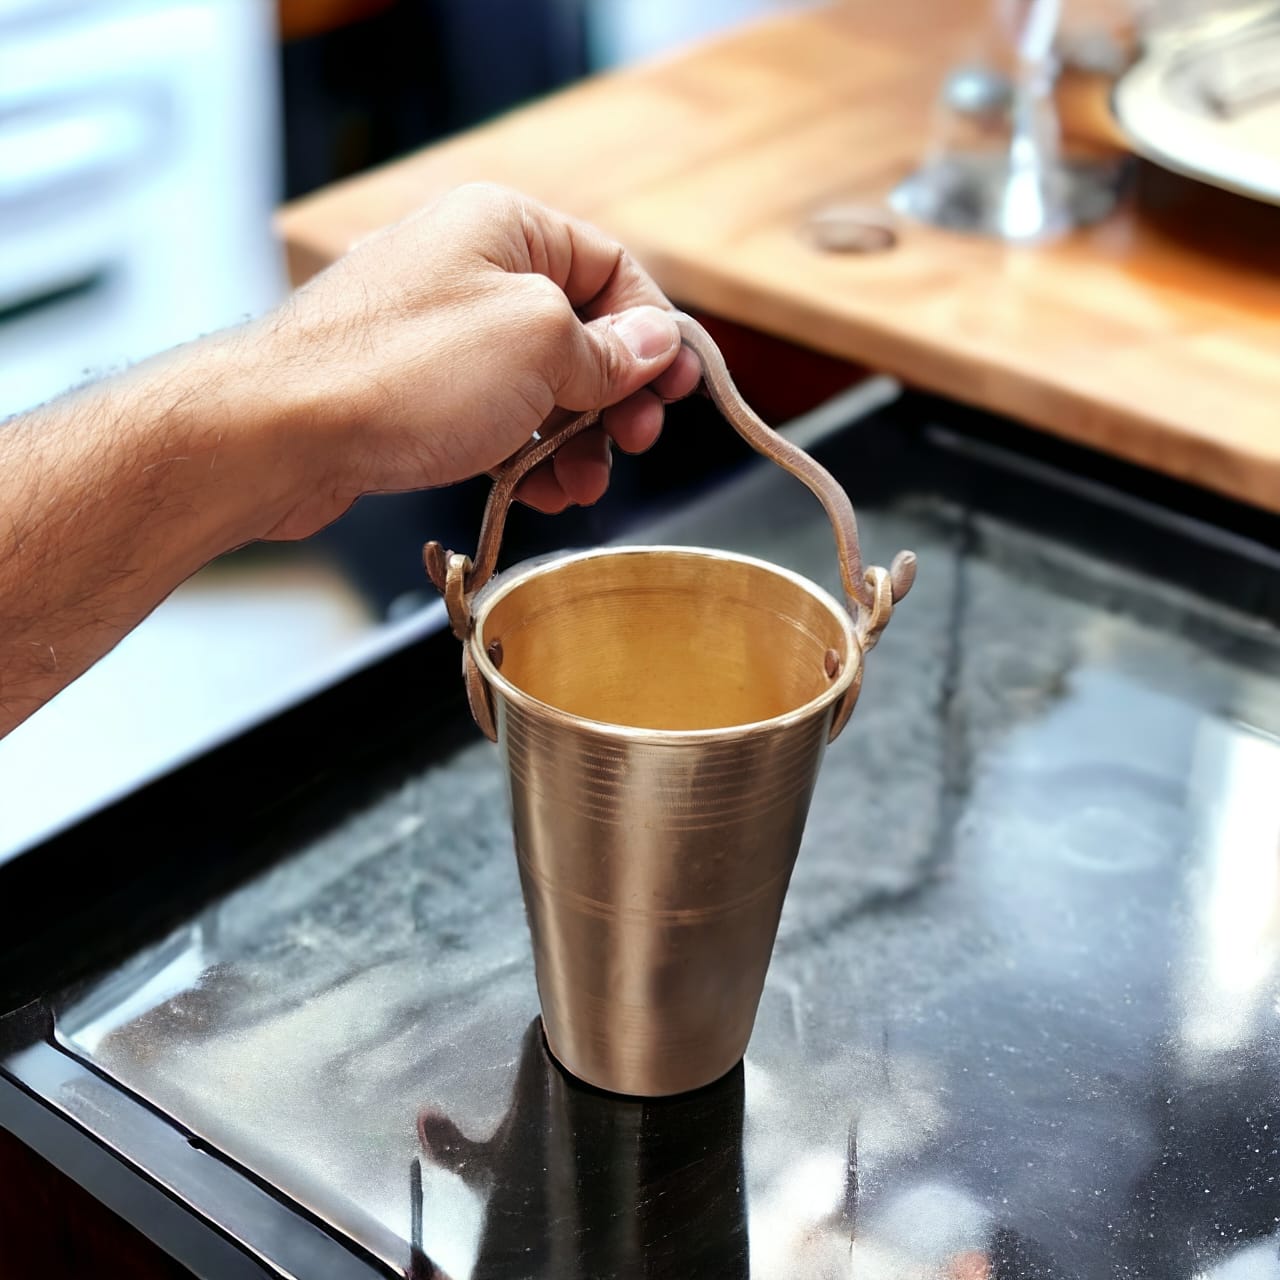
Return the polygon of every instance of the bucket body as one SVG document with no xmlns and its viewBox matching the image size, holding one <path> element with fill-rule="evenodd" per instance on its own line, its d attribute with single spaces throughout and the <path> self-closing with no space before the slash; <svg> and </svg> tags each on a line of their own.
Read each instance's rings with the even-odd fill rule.
<svg viewBox="0 0 1280 1280">
<path fill-rule="evenodd" d="M 797 575 L 751 558 L 692 548 L 646 547 L 597 550 L 504 575 L 476 598 L 467 657 L 484 688 L 506 768 L 516 848 L 548 1045 L 569 1072 L 602 1089 L 647 1097 L 672 1094 L 710 1084 L 736 1065 L 748 1043 L 823 750 L 860 680 L 861 651 L 849 614 L 825 592 Z"/>
</svg>

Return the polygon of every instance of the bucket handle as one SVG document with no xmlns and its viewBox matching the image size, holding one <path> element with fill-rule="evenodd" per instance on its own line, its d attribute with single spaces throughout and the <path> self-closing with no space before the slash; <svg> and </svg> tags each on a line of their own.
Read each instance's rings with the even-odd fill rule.
<svg viewBox="0 0 1280 1280">
<path fill-rule="evenodd" d="M 803 482 L 822 503 L 835 533 L 843 587 L 850 612 L 854 616 L 864 648 L 869 648 L 888 620 L 892 606 L 908 593 L 915 576 L 916 556 L 908 550 L 897 553 L 889 570 L 863 568 L 855 516 L 849 496 L 829 472 L 798 446 L 773 430 L 751 409 L 733 383 L 720 350 L 705 329 L 691 317 L 678 313 L 676 319 L 683 343 L 699 358 L 709 397 L 742 438 L 756 450 Z M 526 474 L 599 419 L 599 413 L 591 412 L 575 418 L 551 434 L 535 438 L 510 457 L 498 471 L 484 513 L 475 560 L 446 551 L 434 540 L 424 546 L 424 562 L 429 578 L 445 597 L 455 635 L 465 640 L 470 626 L 469 598 L 489 580 L 495 570 L 509 507 L 517 486 Z"/>
<path fill-rule="evenodd" d="M 678 312 L 675 317 L 682 341 L 699 359 L 707 392 L 723 416 L 753 448 L 803 482 L 820 501 L 834 530 L 844 593 L 862 652 L 870 649 L 889 620 L 894 605 L 908 593 L 916 574 L 916 557 L 910 550 L 897 553 L 888 569 L 863 566 L 854 512 L 848 494 L 827 470 L 801 448 L 773 430 L 750 408 L 732 381 L 722 353 L 708 332 L 694 318 Z M 510 505 L 522 477 L 599 419 L 595 411 L 580 416 L 547 435 L 534 438 L 509 458 L 497 471 L 483 517 L 475 559 L 446 550 L 435 540 L 424 545 L 424 563 L 428 576 L 444 597 L 454 634 L 465 643 L 471 631 L 470 597 L 488 582 L 495 570 Z M 859 673 L 845 705 L 837 709 L 832 736 L 839 732 L 855 701 L 862 668 L 859 662 Z"/>
</svg>

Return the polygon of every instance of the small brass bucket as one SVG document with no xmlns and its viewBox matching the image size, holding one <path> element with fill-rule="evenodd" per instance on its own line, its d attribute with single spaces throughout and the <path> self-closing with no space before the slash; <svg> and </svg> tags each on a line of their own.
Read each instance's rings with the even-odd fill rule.
<svg viewBox="0 0 1280 1280">
<path fill-rule="evenodd" d="M 455 630 L 464 641 L 464 677 L 476 722 L 499 745 L 506 767 L 517 856 L 548 1046 L 568 1071 L 598 1088 L 653 1097 L 699 1088 L 728 1073 L 747 1047 L 823 750 L 845 724 L 860 689 L 864 657 L 913 577 L 914 559 L 904 552 L 890 570 L 861 570 L 848 496 L 816 463 L 757 419 L 736 394 L 710 337 L 684 316 L 681 332 L 702 360 L 711 396 L 745 437 L 812 486 L 832 514 L 853 612 L 801 576 L 750 557 L 687 547 L 606 548 L 509 571 L 481 590 L 495 560 L 507 504 L 519 477 L 590 420 L 580 420 L 519 452 L 505 467 L 492 494 L 476 564 L 428 544 L 427 569 L 446 596 Z"/>
</svg>

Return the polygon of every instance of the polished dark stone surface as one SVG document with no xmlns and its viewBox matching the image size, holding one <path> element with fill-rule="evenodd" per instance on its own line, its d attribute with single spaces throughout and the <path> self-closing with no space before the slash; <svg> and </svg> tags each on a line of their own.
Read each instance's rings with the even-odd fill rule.
<svg viewBox="0 0 1280 1280">
<path fill-rule="evenodd" d="M 907 497 L 859 508 L 872 561 L 910 545 L 921 555 L 920 580 L 870 659 L 860 708 L 825 761 L 745 1066 L 702 1093 L 654 1104 L 607 1097 L 568 1080 L 544 1053 L 497 753 L 479 740 L 391 788 L 60 1009 L 60 1041 L 377 1255 L 390 1235 L 417 1245 L 420 1273 L 455 1277 L 1093 1277 L 1280 1278 L 1280 637 L 1272 626 L 962 505 Z M 783 562 L 835 589 L 834 551 L 816 503 L 784 476 L 761 470 L 643 538 L 733 547 Z"/>
</svg>

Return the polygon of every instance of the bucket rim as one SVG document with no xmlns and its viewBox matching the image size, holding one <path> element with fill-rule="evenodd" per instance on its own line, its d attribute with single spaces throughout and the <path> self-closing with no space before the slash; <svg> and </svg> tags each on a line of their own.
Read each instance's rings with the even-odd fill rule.
<svg viewBox="0 0 1280 1280">
<path fill-rule="evenodd" d="M 863 655 L 851 614 L 832 594 L 802 574 L 756 556 L 721 549 L 677 544 L 622 544 L 576 551 L 515 566 L 495 576 L 478 594 L 473 604 L 474 625 L 467 642 L 473 659 L 486 684 L 525 711 L 537 712 L 561 723 L 614 739 L 658 745 L 732 740 L 746 733 L 758 733 L 788 728 L 808 720 L 836 704 L 849 689 L 860 671 Z M 484 625 L 494 605 L 521 585 L 572 563 L 609 556 L 672 554 L 749 565 L 789 581 L 822 603 L 838 619 L 845 636 L 848 659 L 840 672 L 820 694 L 801 705 L 766 719 L 704 729 L 654 729 L 591 719 L 564 710 L 531 695 L 504 677 L 490 658 L 484 638 Z"/>
</svg>

